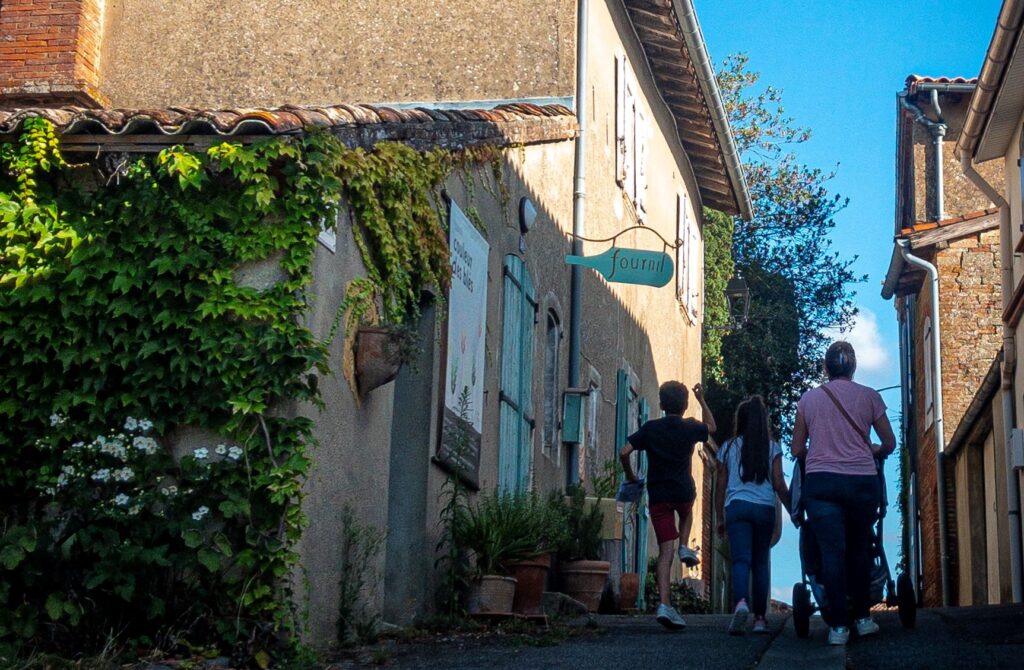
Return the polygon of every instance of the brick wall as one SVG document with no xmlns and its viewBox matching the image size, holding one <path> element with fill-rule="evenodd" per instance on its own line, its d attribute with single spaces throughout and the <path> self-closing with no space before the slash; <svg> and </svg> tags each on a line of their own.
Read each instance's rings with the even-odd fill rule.
<svg viewBox="0 0 1024 670">
<path fill-rule="evenodd" d="M 1001 276 L 999 266 L 999 237 L 998 228 L 948 241 L 948 247 L 921 254 L 936 264 L 939 271 L 940 297 L 940 335 L 942 344 L 944 433 L 947 444 L 955 432 L 1001 345 Z M 931 290 L 926 281 L 921 289 L 915 321 L 915 354 L 914 369 L 917 404 L 918 482 L 921 529 L 923 600 L 925 606 L 941 606 L 939 523 L 937 510 L 934 424 L 926 424 L 924 413 L 924 320 L 930 313 Z M 955 549 L 955 494 L 950 463 L 947 467 L 947 534 L 950 550 Z M 957 558 L 950 554 L 951 563 Z"/>
<path fill-rule="evenodd" d="M 0 4 L 0 106 L 9 107 L 71 103 L 91 107 L 102 106 L 104 100 L 98 89 L 98 82 L 104 0 L 3 0 Z"/>
</svg>

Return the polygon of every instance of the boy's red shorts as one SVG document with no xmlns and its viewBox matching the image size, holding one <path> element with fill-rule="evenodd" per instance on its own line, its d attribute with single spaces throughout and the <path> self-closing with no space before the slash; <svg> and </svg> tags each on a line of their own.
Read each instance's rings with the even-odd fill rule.
<svg viewBox="0 0 1024 670">
<path fill-rule="evenodd" d="M 692 513 L 693 501 L 689 502 L 659 502 L 650 504 L 650 516 L 658 544 L 675 540 L 680 537 L 676 517 L 677 513 L 680 524 Z"/>
</svg>

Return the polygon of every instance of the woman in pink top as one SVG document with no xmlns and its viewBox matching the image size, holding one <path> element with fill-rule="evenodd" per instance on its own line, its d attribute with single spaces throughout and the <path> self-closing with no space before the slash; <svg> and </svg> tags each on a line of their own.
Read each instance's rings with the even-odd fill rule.
<svg viewBox="0 0 1024 670">
<path fill-rule="evenodd" d="M 823 615 L 830 628 L 828 644 L 843 645 L 849 640 L 847 593 L 851 598 L 855 629 L 862 636 L 878 633 L 878 627 L 869 617 L 871 564 L 870 553 L 871 532 L 880 498 L 876 459 L 883 459 L 895 449 L 895 438 L 881 397 L 875 390 L 852 381 L 856 366 L 855 351 L 849 343 L 840 341 L 832 344 L 826 352 L 824 364 L 829 381 L 820 387 L 806 391 L 799 402 L 793 434 L 792 454 L 806 464 L 803 497 L 811 528 L 817 537 L 821 553 L 821 578 L 828 603 Z M 873 445 L 868 439 L 872 427 L 882 443 Z"/>
</svg>

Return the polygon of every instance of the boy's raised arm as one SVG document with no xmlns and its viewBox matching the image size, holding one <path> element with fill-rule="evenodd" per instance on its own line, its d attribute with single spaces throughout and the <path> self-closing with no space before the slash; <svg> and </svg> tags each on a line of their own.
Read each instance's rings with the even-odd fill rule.
<svg viewBox="0 0 1024 670">
<path fill-rule="evenodd" d="M 635 450 L 632 444 L 627 441 L 620 453 L 619 458 L 624 470 L 626 480 L 632 482 L 637 480 L 632 464 L 629 458 L 630 454 Z"/>
<path fill-rule="evenodd" d="M 706 403 L 704 396 L 702 385 L 699 383 L 693 386 L 693 390 L 694 396 L 697 400 L 702 410 L 702 421 L 707 427 L 710 434 L 714 434 L 717 430 L 717 425 L 710 409 Z"/>
</svg>

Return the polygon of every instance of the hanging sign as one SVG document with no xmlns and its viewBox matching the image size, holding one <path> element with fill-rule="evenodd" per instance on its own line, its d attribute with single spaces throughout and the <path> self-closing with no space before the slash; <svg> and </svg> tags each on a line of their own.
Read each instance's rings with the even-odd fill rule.
<svg viewBox="0 0 1024 670">
<path fill-rule="evenodd" d="M 583 256 L 567 255 L 564 261 L 568 264 L 585 266 L 594 269 L 610 282 L 646 285 L 657 287 L 665 286 L 673 277 L 674 265 L 668 253 L 615 247 L 611 247 L 601 254 L 594 256 Z"/>
</svg>

